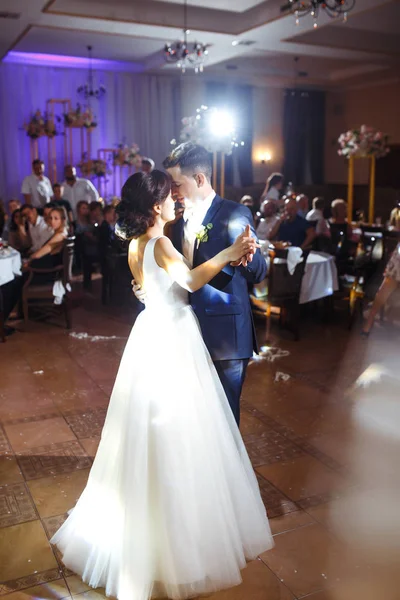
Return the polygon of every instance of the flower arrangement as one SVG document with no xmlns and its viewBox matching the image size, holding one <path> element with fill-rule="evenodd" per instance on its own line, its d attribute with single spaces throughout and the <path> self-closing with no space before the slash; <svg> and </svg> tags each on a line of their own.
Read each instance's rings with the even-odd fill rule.
<svg viewBox="0 0 400 600">
<path fill-rule="evenodd" d="M 369 157 L 373 156 L 379 158 L 386 156 L 390 150 L 388 147 L 388 136 L 370 126 L 363 125 L 358 129 L 353 129 L 341 134 L 338 139 L 339 147 L 338 154 L 346 158 L 355 157 Z"/>
<path fill-rule="evenodd" d="M 97 120 L 92 111 L 91 107 L 87 107 L 84 111 L 78 102 L 76 109 L 64 114 L 64 123 L 66 127 L 80 128 L 83 127 L 90 130 L 97 127 Z"/>
<path fill-rule="evenodd" d="M 37 110 L 31 118 L 29 122 L 23 126 L 27 133 L 27 136 L 34 140 L 46 135 L 45 126 L 45 118 L 42 114 L 40 110 Z"/>
<path fill-rule="evenodd" d="M 88 177 L 94 176 L 95 177 L 105 177 L 110 171 L 108 168 L 106 161 L 98 159 L 88 159 L 85 155 L 78 165 L 82 175 Z"/>
<path fill-rule="evenodd" d="M 117 145 L 117 149 L 113 153 L 113 166 L 133 166 L 137 167 L 137 168 L 141 166 L 142 157 L 139 153 L 139 146 L 134 143 L 130 146 L 121 143 Z"/>
<path fill-rule="evenodd" d="M 196 115 L 188 117 L 182 118 L 182 129 L 180 133 L 180 142 L 186 142 L 190 141 L 203 146 L 210 152 L 221 152 L 229 156 L 235 147 L 244 145 L 244 141 L 238 142 L 234 126 L 230 123 L 224 123 L 225 127 L 219 127 L 222 121 L 226 119 L 226 115 L 214 107 L 209 108 L 203 105 L 196 110 Z M 175 145 L 177 140 L 173 139 L 170 144 Z"/>
<path fill-rule="evenodd" d="M 58 134 L 54 120 L 46 118 L 44 125 L 44 127 L 45 135 L 50 138 L 53 138 Z"/>
</svg>

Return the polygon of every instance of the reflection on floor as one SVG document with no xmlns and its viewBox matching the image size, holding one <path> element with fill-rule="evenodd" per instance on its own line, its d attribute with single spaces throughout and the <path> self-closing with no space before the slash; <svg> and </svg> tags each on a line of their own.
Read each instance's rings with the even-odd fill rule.
<svg viewBox="0 0 400 600">
<path fill-rule="evenodd" d="M 399 333 L 395 328 L 379 327 L 368 340 L 349 334 L 340 322 L 329 326 L 309 325 L 301 342 L 292 342 L 288 337 L 278 340 L 250 365 L 242 402 L 242 433 L 258 477 L 277 546 L 244 569 L 242 586 L 211 596 L 216 600 L 290 600 L 301 597 L 316 600 L 399 600 L 400 520 L 398 506 L 400 474 L 397 464 L 400 444 L 399 359 Z M 0 347 L 0 593 L 14 600 L 37 598 L 103 597 L 102 590 L 92 591 L 64 567 L 48 541 L 83 490 L 99 440 L 111 389 L 130 325 L 126 309 L 103 310 L 88 298 L 74 313 L 73 333 L 86 335 L 69 335 L 64 329 L 46 324 L 32 324 L 26 332 L 21 329 Z"/>
</svg>

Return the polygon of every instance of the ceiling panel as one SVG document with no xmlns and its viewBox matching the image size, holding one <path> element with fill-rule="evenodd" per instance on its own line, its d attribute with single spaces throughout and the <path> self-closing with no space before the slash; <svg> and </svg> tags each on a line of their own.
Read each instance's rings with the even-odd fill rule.
<svg viewBox="0 0 400 600">
<path fill-rule="evenodd" d="M 89 32 L 74 31 L 63 29 L 53 29 L 41 27 L 33 27 L 28 33 L 13 49 L 20 52 L 30 52 L 48 54 L 57 54 L 83 57 L 87 56 L 86 46 L 91 45 L 93 49 L 93 58 L 127 61 L 137 61 L 144 60 L 149 55 L 162 50 L 163 40 L 158 40 L 110 34 Z"/>
</svg>

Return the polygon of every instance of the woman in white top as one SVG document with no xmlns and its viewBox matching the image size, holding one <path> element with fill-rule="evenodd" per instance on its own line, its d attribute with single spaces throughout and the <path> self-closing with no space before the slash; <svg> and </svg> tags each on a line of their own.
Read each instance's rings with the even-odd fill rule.
<svg viewBox="0 0 400 600">
<path fill-rule="evenodd" d="M 283 185 L 283 175 L 280 173 L 273 173 L 267 180 L 265 188 L 263 192 L 260 200 L 260 204 L 265 200 L 271 200 L 278 204 L 280 197 L 280 193 L 282 189 Z"/>
</svg>

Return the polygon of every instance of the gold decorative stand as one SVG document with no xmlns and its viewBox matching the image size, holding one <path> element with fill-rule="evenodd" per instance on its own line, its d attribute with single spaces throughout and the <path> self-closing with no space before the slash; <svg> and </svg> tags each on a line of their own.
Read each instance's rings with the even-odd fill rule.
<svg viewBox="0 0 400 600">
<path fill-rule="evenodd" d="M 348 159 L 348 192 L 347 196 L 348 214 L 348 222 L 352 221 L 354 198 L 354 178 L 355 158 L 366 158 L 370 161 L 369 178 L 369 201 L 368 220 L 370 224 L 374 224 L 375 208 L 375 190 L 376 168 L 376 160 L 375 156 L 353 156 Z"/>
<path fill-rule="evenodd" d="M 58 180 L 57 175 L 57 163 L 56 136 L 48 137 L 48 172 L 51 179 L 54 183 Z M 71 112 L 71 100 L 67 99 L 49 99 L 46 104 L 47 118 L 48 122 L 54 125 L 54 109 L 56 105 L 62 105 L 63 114 Z M 72 137 L 70 129 L 64 125 L 64 130 L 62 133 L 64 137 L 64 164 L 72 164 L 73 162 Z"/>
</svg>

